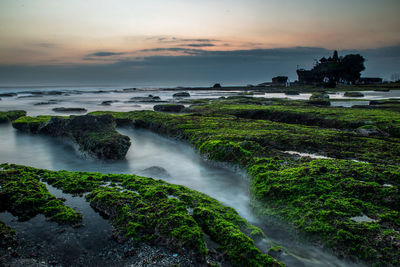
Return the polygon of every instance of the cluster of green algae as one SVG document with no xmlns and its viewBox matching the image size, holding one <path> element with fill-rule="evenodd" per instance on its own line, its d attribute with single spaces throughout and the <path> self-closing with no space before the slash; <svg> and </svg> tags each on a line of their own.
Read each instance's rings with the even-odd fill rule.
<svg viewBox="0 0 400 267">
<path fill-rule="evenodd" d="M 0 111 L 0 123 L 4 123 L 13 121 L 18 118 L 24 116 L 26 116 L 26 111 L 20 110 L 14 110 L 10 111 Z"/>
<path fill-rule="evenodd" d="M 19 220 L 23 221 L 28 220 L 38 214 L 43 214 L 50 219 L 61 224 L 75 224 L 80 222 L 83 216 L 72 209 L 64 205 L 63 201 L 50 194 L 45 184 L 40 181 L 40 177 L 34 173 L 28 172 L 22 169 L 10 169 L 8 165 L 1 164 L 0 177 L 0 210 L 2 211 L 6 210 L 18 217 Z"/>
<path fill-rule="evenodd" d="M 280 266 L 281 264 L 271 257 L 260 252 L 254 244 L 253 238 L 263 238 L 264 235 L 260 229 L 251 225 L 237 214 L 234 209 L 225 206 L 216 200 L 206 195 L 179 185 L 170 184 L 163 181 L 150 178 L 124 174 L 107 174 L 84 172 L 52 171 L 10 164 L 1 164 L 3 178 L 0 182 L 1 188 L 13 188 L 5 192 L 14 191 L 16 196 L 25 195 L 30 199 L 24 202 L 23 208 L 30 214 L 31 209 L 49 215 L 44 207 L 47 203 L 43 199 L 52 199 L 51 195 L 44 197 L 46 193 L 40 180 L 44 181 L 66 193 L 79 194 L 87 193 L 86 198 L 94 208 L 109 216 L 115 226 L 120 238 L 129 238 L 139 241 L 147 241 L 159 244 L 167 245 L 171 248 L 191 255 L 201 262 L 207 258 L 208 252 L 205 235 L 209 235 L 210 239 L 219 244 L 218 250 L 220 254 L 235 266 Z M 53 215 L 54 219 L 59 221 L 60 217 Z M 38 186 L 41 190 L 33 190 Z M 32 188 L 31 183 L 37 186 Z"/>
<path fill-rule="evenodd" d="M 172 137 L 185 139 L 210 159 L 234 163 L 246 169 L 252 176 L 251 187 L 254 205 L 260 214 L 271 215 L 281 218 L 293 225 L 300 233 L 331 248 L 339 255 L 364 261 L 377 266 L 400 264 L 400 223 L 399 218 L 400 148 L 398 134 L 400 113 L 387 111 L 375 111 L 355 109 L 305 107 L 299 101 L 293 104 L 262 106 L 263 99 L 253 100 L 237 98 L 227 100 L 218 100 L 209 105 L 205 100 L 193 109 L 196 113 L 185 115 L 173 115 L 147 111 L 123 112 L 94 112 L 93 115 L 112 114 L 122 125 L 130 121 L 135 127 L 143 127 Z M 287 120 L 282 118 L 280 122 L 263 119 L 242 118 L 237 111 L 269 110 L 292 113 L 289 117 L 296 116 L 299 120 Z M 340 159 L 293 159 L 283 152 L 288 150 L 319 153 Z M 353 130 L 364 126 L 375 126 L 387 135 L 362 137 Z M 368 221 L 357 221 L 357 217 L 368 216 Z M 315 119 L 305 120 L 308 125 L 302 125 L 304 116 Z M 251 102 L 256 105 L 242 105 Z M 352 160 L 366 161 L 367 163 Z"/>
</svg>

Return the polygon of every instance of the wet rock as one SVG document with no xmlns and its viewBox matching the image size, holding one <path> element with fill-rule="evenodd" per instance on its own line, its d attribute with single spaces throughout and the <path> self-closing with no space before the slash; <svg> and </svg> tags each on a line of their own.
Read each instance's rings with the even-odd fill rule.
<svg viewBox="0 0 400 267">
<path fill-rule="evenodd" d="M 309 100 L 328 100 L 330 98 L 329 95 L 323 92 L 316 92 L 318 93 L 314 93 L 310 96 Z"/>
<path fill-rule="evenodd" d="M 106 100 L 108 101 L 104 101 L 99 105 L 109 106 L 113 103 L 120 102 L 117 100 Z"/>
<path fill-rule="evenodd" d="M 130 103 L 134 102 L 145 103 L 162 102 L 159 96 L 154 96 L 150 95 L 146 97 L 133 97 L 128 101 L 126 102 Z"/>
<path fill-rule="evenodd" d="M 13 97 L 18 95 L 15 93 L 2 93 L 1 92 L 0 97 Z"/>
<path fill-rule="evenodd" d="M 285 95 L 297 95 L 301 94 L 297 91 L 289 91 L 285 92 Z"/>
<path fill-rule="evenodd" d="M 35 106 L 42 105 L 49 105 L 56 104 L 60 101 L 52 100 L 48 100 L 50 101 L 40 102 L 34 103 Z"/>
<path fill-rule="evenodd" d="M 365 97 L 363 96 L 365 95 L 360 92 L 345 92 L 344 95 L 346 97 Z"/>
<path fill-rule="evenodd" d="M 39 95 L 27 95 L 25 96 L 19 96 L 16 98 L 21 99 L 28 98 L 32 98 L 43 97 Z"/>
<path fill-rule="evenodd" d="M 147 168 L 141 171 L 144 175 L 151 176 L 167 178 L 171 176 L 170 175 L 167 171 L 167 170 L 159 166 L 153 166 L 148 168 Z"/>
<path fill-rule="evenodd" d="M 68 118 L 60 117 L 40 118 L 30 118 L 26 120 L 17 121 L 13 123 L 13 127 L 20 130 L 35 133 L 39 133 L 57 137 L 60 136 L 66 137 L 78 144 L 81 150 L 101 159 L 111 159 L 116 160 L 124 158 L 131 144 L 129 137 L 119 134 L 115 129 L 115 121 L 113 117 L 109 115 L 97 116 L 86 115 L 84 116 L 72 116 Z"/>
<path fill-rule="evenodd" d="M 175 98 L 180 97 L 190 97 L 190 94 L 187 92 L 180 92 L 173 94 L 174 99 Z"/>
<path fill-rule="evenodd" d="M 159 104 L 161 105 L 156 105 L 152 108 L 156 111 L 169 112 L 180 112 L 184 110 L 185 109 L 184 105 L 176 104 Z"/>
<path fill-rule="evenodd" d="M 121 91 L 128 92 L 136 91 L 136 88 L 126 88 Z"/>
<path fill-rule="evenodd" d="M 59 107 L 61 108 L 53 108 L 52 110 L 56 112 L 68 112 L 81 113 L 86 112 L 88 111 L 84 108 L 80 108 L 66 107 L 68 108 L 64 107 Z"/>
</svg>

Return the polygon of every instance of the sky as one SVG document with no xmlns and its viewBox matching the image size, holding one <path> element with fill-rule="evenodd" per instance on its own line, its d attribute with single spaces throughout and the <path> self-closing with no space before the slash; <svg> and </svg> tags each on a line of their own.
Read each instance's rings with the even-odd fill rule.
<svg viewBox="0 0 400 267">
<path fill-rule="evenodd" d="M 0 0 L 0 86 L 26 84 L 107 84 L 196 85 L 218 82 L 229 84 L 253 84 L 266 81 L 277 75 L 288 75 L 292 81 L 296 79 L 296 68 L 312 68 L 315 59 L 330 55 L 335 48 L 340 54 L 359 53 L 367 59 L 364 76 L 379 76 L 389 80 L 392 74 L 400 72 L 400 0 L 301 0 L 144 0 Z"/>
</svg>

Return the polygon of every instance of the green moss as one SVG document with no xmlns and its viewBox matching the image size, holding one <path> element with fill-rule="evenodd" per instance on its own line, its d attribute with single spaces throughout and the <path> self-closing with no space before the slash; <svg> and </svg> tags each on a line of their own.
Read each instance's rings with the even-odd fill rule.
<svg viewBox="0 0 400 267">
<path fill-rule="evenodd" d="M 263 202 L 265 210 L 270 214 L 281 217 L 289 221 L 300 230 L 309 234 L 311 238 L 323 239 L 331 247 L 367 261 L 374 262 L 388 263 L 399 257 L 400 234 L 392 235 L 392 242 L 382 238 L 385 232 L 392 229 L 400 230 L 399 217 L 399 198 L 397 186 L 387 187 L 383 185 L 389 182 L 394 185 L 399 185 L 400 180 L 400 168 L 393 166 L 374 165 L 336 160 L 312 160 L 289 168 L 283 167 L 277 170 L 268 170 L 250 169 L 251 173 L 254 177 L 251 184 L 254 200 Z M 351 218 L 365 214 L 377 222 L 358 222 Z M 381 250 L 384 246 L 387 250 Z"/>
<path fill-rule="evenodd" d="M 115 129 L 114 119 L 110 116 L 95 117 L 91 116 L 79 116 L 61 117 L 47 116 L 29 117 L 25 116 L 20 118 L 13 122 L 13 127 L 19 130 L 34 133 L 45 134 L 57 137 L 60 136 L 67 137 L 76 142 L 81 150 L 93 156 L 103 159 L 111 159 L 116 160 L 124 158 L 130 146 L 130 142 L 129 137 L 119 134 Z"/>
<path fill-rule="evenodd" d="M 29 194 L 29 200 L 22 200 L 27 207 L 34 207 L 36 213 L 40 211 L 63 223 L 65 217 L 69 217 L 68 212 L 60 207 L 60 202 L 50 196 L 44 201 L 42 185 L 38 184 L 39 178 L 68 193 L 82 193 L 89 192 L 87 199 L 94 208 L 109 216 L 121 237 L 128 238 L 138 241 L 149 241 L 154 243 L 166 245 L 173 249 L 192 254 L 203 262 L 208 252 L 204 236 L 204 233 L 209 234 L 212 240 L 220 245 L 220 249 L 224 251 L 228 260 L 236 266 L 280 266 L 277 261 L 259 251 L 251 238 L 261 238 L 265 236 L 260 229 L 250 224 L 238 215 L 234 209 L 225 206 L 216 200 L 206 195 L 179 185 L 170 184 L 163 181 L 134 175 L 120 174 L 106 174 L 85 172 L 51 171 L 23 166 L 2 164 L 3 172 L 16 177 L 24 177 L 35 181 L 34 185 L 40 189 L 40 194 Z M 28 191 L 24 186 L 13 186 L 18 192 L 14 191 L 17 196 L 19 191 Z M 24 179 L 24 184 L 28 183 Z"/>
<path fill-rule="evenodd" d="M 5 170 L 0 171 L 0 191 L 2 203 L 2 208 L 10 212 L 21 220 L 27 220 L 41 213 L 53 220 L 61 224 L 72 224 L 80 222 L 82 218 L 81 214 L 77 213 L 72 209 L 64 205 L 62 201 L 50 194 L 44 184 L 40 182 L 40 177 L 26 170 L 22 169 L 17 170 L 8 168 L 8 165 L 1 165 Z"/>
<path fill-rule="evenodd" d="M 399 127 L 400 116 L 394 112 L 330 108 L 304 107 L 304 103 L 290 102 L 285 105 L 272 101 L 270 106 L 235 104 L 236 99 L 226 104 L 220 99 L 212 104 L 193 107 L 196 113 L 185 115 L 169 115 L 146 111 L 122 113 L 116 112 L 95 112 L 94 115 L 109 114 L 125 122 L 130 121 L 133 126 L 147 128 L 160 133 L 187 140 L 209 158 L 221 161 L 235 163 L 247 169 L 252 176 L 252 192 L 254 203 L 262 203 L 260 214 L 272 215 L 284 219 L 309 238 L 323 243 L 341 255 L 357 258 L 372 263 L 392 264 L 399 256 L 398 234 L 392 234 L 392 242 L 382 234 L 392 229 L 399 229 L 399 199 L 398 195 L 399 177 L 400 149 L 396 131 Z M 289 151 L 311 152 L 344 159 L 356 159 L 372 163 L 371 164 L 342 160 L 297 160 L 282 152 Z M 370 129 L 378 129 L 392 135 L 392 137 L 376 136 L 365 137 L 346 129 L 354 130 L 360 127 Z M 358 223 L 354 218 L 364 214 L 376 221 Z M 207 218 L 211 215 L 199 207 L 195 211 Z M 267 100 L 257 100 L 259 105 Z"/>
<path fill-rule="evenodd" d="M 15 120 L 19 118 L 20 117 L 26 116 L 26 111 L 20 110 L 13 110 L 9 111 L 4 111 L 6 112 L 0 111 L 0 123 L 10 122 Z"/>
</svg>

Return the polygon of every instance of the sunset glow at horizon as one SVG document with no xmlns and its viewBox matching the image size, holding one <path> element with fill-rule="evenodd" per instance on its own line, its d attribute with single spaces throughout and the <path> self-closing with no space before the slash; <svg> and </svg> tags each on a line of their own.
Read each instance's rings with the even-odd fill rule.
<svg viewBox="0 0 400 267">
<path fill-rule="evenodd" d="M 191 1 L 185 0 L 119 1 L 89 0 L 85 1 L 19 0 L 2 0 L 0 15 L 2 41 L 0 45 L 0 64 L 58 64 L 82 62 L 85 55 L 102 51 L 121 53 L 120 57 L 145 55 L 141 51 L 145 49 L 179 47 L 209 50 L 225 50 L 292 47 L 300 46 L 333 49 L 368 49 L 400 44 L 400 18 L 397 14 L 400 6 L 400 1 L 367 1 L 363 0 L 347 1 L 318 1 L 314 0 L 300 1 L 253 0 L 249 1 Z"/>
<path fill-rule="evenodd" d="M 373 75 L 390 75 L 385 72 L 398 71 L 398 47 L 400 47 L 400 15 L 400 0 L 354 0 L 350 1 L 306 0 L 302 1 L 288 0 L 207 0 L 203 1 L 185 0 L 151 0 L 147 1 L 127 0 L 112 1 L 102 0 L 1 0 L 0 5 L 0 67 L 4 69 L 0 74 L 0 78 L 18 74 L 13 69 L 40 66 L 76 67 L 87 66 L 112 66 L 129 62 L 130 68 L 139 69 L 142 61 L 151 62 L 156 66 L 160 62 L 151 61 L 156 57 L 163 57 L 163 64 L 168 65 L 166 58 L 177 64 L 178 58 L 193 57 L 193 71 L 197 72 L 198 61 L 208 57 L 208 65 L 217 66 L 222 60 L 232 68 L 231 59 L 240 51 L 253 51 L 259 57 L 259 50 L 266 51 L 266 60 L 260 68 L 268 67 L 269 61 L 278 59 L 273 49 L 287 49 L 280 62 L 286 61 L 293 76 L 293 66 L 312 63 L 315 58 L 336 49 L 343 52 L 362 51 L 375 55 L 375 49 L 389 49 L 397 57 L 387 56 L 384 62 L 373 60 L 370 65 L 375 66 L 392 66 L 387 70 L 380 68 L 378 72 L 372 69 Z M 290 58 L 290 53 L 298 48 L 302 51 L 315 50 L 306 57 L 303 53 L 300 59 Z M 209 59 L 216 56 L 210 52 L 219 52 L 218 58 Z M 244 59 L 249 64 L 255 57 Z M 286 57 L 293 60 L 289 63 Z"/>
</svg>

